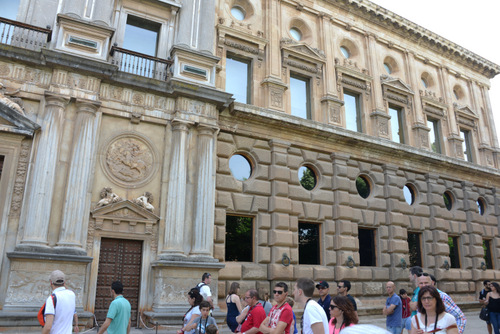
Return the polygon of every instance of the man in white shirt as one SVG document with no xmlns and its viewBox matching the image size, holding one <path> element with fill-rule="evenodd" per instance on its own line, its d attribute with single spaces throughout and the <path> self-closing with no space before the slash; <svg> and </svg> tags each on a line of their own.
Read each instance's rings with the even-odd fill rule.
<svg viewBox="0 0 500 334">
<path fill-rule="evenodd" d="M 209 285 L 210 285 L 212 280 L 211 275 L 210 273 L 204 273 L 202 276 L 202 282 L 201 282 L 197 285 L 204 300 L 208 301 L 210 304 L 212 310 L 213 308 L 213 303 L 211 290 Z"/>
<path fill-rule="evenodd" d="M 304 309 L 301 321 L 302 334 L 329 334 L 328 321 L 325 312 L 321 306 L 315 301 L 312 298 L 315 288 L 315 284 L 313 280 L 305 278 L 299 278 L 294 287 L 294 298 L 299 304 L 304 305 Z"/>
<path fill-rule="evenodd" d="M 55 297 L 49 296 L 46 301 L 45 308 L 45 324 L 42 330 L 42 334 L 71 334 L 74 328 L 75 333 L 79 333 L 78 318 L 76 311 L 75 302 L 76 298 L 74 292 L 65 288 L 65 276 L 63 272 L 59 270 L 56 270 L 51 273 L 49 281 Z M 73 321 L 75 325 L 73 327 Z"/>
</svg>

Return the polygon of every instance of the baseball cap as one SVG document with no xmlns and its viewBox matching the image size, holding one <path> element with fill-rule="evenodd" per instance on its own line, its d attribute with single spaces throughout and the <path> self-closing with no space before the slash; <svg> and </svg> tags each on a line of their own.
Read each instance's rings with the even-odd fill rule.
<svg viewBox="0 0 500 334">
<path fill-rule="evenodd" d="M 320 287 L 325 288 L 329 288 L 329 284 L 325 281 L 321 281 L 316 285 L 316 289 L 317 288 L 319 289 Z"/>
<path fill-rule="evenodd" d="M 50 280 L 52 283 L 63 284 L 65 281 L 65 275 L 62 271 L 58 270 L 54 270 L 50 275 Z"/>
</svg>

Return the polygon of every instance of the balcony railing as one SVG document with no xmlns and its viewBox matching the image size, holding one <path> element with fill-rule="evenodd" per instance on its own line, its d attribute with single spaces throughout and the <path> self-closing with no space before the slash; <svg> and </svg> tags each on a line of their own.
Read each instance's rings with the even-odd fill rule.
<svg viewBox="0 0 500 334">
<path fill-rule="evenodd" d="M 10 45 L 31 50 L 38 51 L 47 46 L 51 39 L 52 30 L 38 27 L 4 18 L 0 17 L 0 44 Z"/>
<path fill-rule="evenodd" d="M 110 53 L 112 60 L 112 64 L 117 65 L 120 71 L 138 75 L 141 76 L 166 81 L 169 76 L 169 69 L 173 61 L 154 57 L 118 47 L 117 46 L 113 46 Z"/>
</svg>

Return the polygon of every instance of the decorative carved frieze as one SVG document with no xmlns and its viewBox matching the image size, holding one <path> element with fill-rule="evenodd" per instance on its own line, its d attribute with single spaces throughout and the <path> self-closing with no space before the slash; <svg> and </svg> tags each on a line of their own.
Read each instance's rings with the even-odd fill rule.
<svg viewBox="0 0 500 334">
<path fill-rule="evenodd" d="M 476 128 L 476 124 L 474 120 L 464 117 L 460 115 L 457 115 L 457 120 L 458 124 L 467 126 L 468 127 L 475 129 Z"/>
<path fill-rule="evenodd" d="M 10 215 L 13 216 L 19 217 L 24 193 L 26 178 L 32 141 L 30 140 L 24 140 L 21 144 L 21 148 L 18 160 L 18 164 L 16 172 L 15 180 L 12 199 Z"/>
<path fill-rule="evenodd" d="M 225 38 L 227 39 L 224 40 L 224 44 L 235 49 L 250 53 L 255 55 L 259 55 L 259 49 L 255 47 L 249 46 L 251 45 L 246 45 L 242 43 L 237 42 L 233 40 Z"/>
</svg>

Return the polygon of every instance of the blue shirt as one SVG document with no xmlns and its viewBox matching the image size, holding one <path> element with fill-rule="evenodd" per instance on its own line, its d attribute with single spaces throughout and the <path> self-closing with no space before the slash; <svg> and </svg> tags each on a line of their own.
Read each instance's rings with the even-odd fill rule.
<svg viewBox="0 0 500 334">
<path fill-rule="evenodd" d="M 328 321 L 330 320 L 330 308 L 331 298 L 329 294 L 327 294 L 323 302 L 320 297 L 319 301 L 318 299 L 318 304 L 323 308 L 326 314 Z"/>
<path fill-rule="evenodd" d="M 391 315 L 387 315 L 386 324 L 387 327 L 401 327 L 402 319 L 402 303 L 400 298 L 397 294 L 393 294 L 392 296 L 387 298 L 386 303 L 386 308 L 390 307 L 390 305 L 396 305 L 396 307 Z"/>
</svg>

